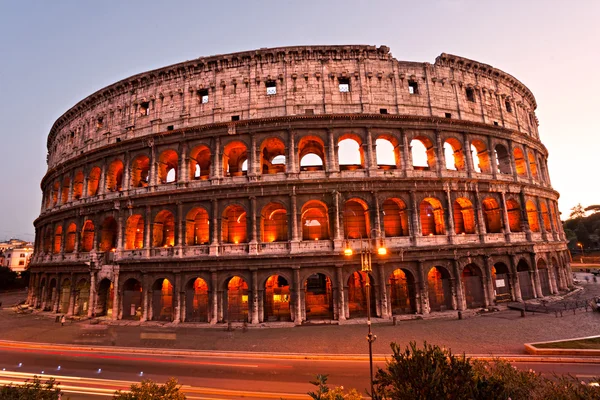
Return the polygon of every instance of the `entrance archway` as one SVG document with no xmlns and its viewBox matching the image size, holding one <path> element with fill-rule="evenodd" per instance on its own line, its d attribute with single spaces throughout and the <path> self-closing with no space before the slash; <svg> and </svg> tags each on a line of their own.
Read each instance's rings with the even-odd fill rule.
<svg viewBox="0 0 600 400">
<path fill-rule="evenodd" d="M 534 298 L 533 286 L 530 275 L 528 263 L 521 258 L 517 266 L 517 274 L 519 282 L 519 286 L 521 291 L 522 300 L 526 300 Z"/>
<path fill-rule="evenodd" d="M 544 259 L 540 259 L 537 263 L 539 277 L 542 294 L 543 296 L 547 296 L 551 295 L 550 276 L 550 272 Z"/>
<path fill-rule="evenodd" d="M 370 301 L 371 315 L 375 317 L 376 313 L 375 293 L 372 277 L 366 273 L 361 271 L 356 271 L 348 278 L 348 300 L 349 318 L 366 317 L 367 315 L 367 299 L 366 286 L 367 282 L 370 283 Z"/>
<path fill-rule="evenodd" d="M 157 321 L 173 321 L 174 308 L 173 305 L 173 287 L 170 281 L 166 278 L 156 280 L 152 288 L 152 320 Z"/>
<path fill-rule="evenodd" d="M 409 271 L 404 269 L 395 269 L 388 279 L 388 283 L 390 287 L 390 302 L 393 315 L 416 313 L 416 302 L 414 278 L 413 274 Z"/>
<path fill-rule="evenodd" d="M 90 286 L 89 282 L 82 278 L 78 283 L 76 287 L 76 294 L 74 306 L 74 314 L 81 316 L 86 316 L 88 311 L 90 294 Z"/>
<path fill-rule="evenodd" d="M 105 316 L 112 317 L 113 309 L 113 302 L 114 290 L 112 282 L 108 278 L 103 278 L 98 285 L 97 300 L 95 307 L 95 316 Z"/>
<path fill-rule="evenodd" d="M 429 304 L 431 311 L 445 311 L 453 308 L 452 299 L 452 294 L 450 276 L 449 272 L 443 267 L 437 266 L 430 269 L 427 276 L 428 284 L 428 288 Z"/>
<path fill-rule="evenodd" d="M 67 279 L 62 283 L 60 291 L 59 309 L 59 313 L 66 314 L 68 311 L 70 299 L 71 291 L 71 283 L 69 279 Z"/>
<path fill-rule="evenodd" d="M 308 277 L 305 282 L 305 306 L 306 320 L 323 319 L 333 319 L 333 303 L 332 286 L 331 281 L 328 277 L 321 273 L 317 273 Z"/>
<path fill-rule="evenodd" d="M 209 322 L 209 298 L 208 285 L 204 279 L 200 278 L 191 279 L 186 286 L 186 300 L 185 305 L 186 309 L 185 316 L 185 322 Z"/>
<path fill-rule="evenodd" d="M 511 300 L 511 295 L 509 273 L 509 269 L 503 262 L 499 262 L 494 264 L 491 271 L 496 301 L 499 302 L 507 301 Z"/>
<path fill-rule="evenodd" d="M 290 302 L 290 287 L 288 281 L 280 275 L 272 275 L 267 280 L 265 284 L 264 301 L 264 319 L 269 322 L 276 321 L 291 321 Z"/>
<path fill-rule="evenodd" d="M 226 320 L 229 322 L 241 322 L 248 321 L 249 297 L 248 285 L 244 279 L 238 276 L 233 276 L 227 284 L 226 296 L 227 302 L 227 313 Z"/>
<path fill-rule="evenodd" d="M 474 264 L 465 265 L 461 275 L 464 294 L 467 309 L 468 308 L 480 308 L 485 306 L 485 300 L 482 275 L 480 268 Z"/>
<path fill-rule="evenodd" d="M 122 314 L 122 319 L 129 319 L 138 320 L 141 318 L 143 311 L 142 299 L 143 291 L 141 283 L 135 279 L 131 278 L 124 283 L 123 290 L 123 298 L 122 303 L 123 307 Z"/>
</svg>

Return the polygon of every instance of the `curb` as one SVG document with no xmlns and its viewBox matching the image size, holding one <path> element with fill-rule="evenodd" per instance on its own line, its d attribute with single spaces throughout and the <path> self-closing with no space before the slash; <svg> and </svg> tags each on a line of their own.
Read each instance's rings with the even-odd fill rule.
<svg viewBox="0 0 600 400">
<path fill-rule="evenodd" d="M 524 345 L 525 349 L 528 354 L 543 356 L 567 356 L 590 357 L 600 357 L 600 349 L 571 349 L 549 348 L 540 348 L 535 346 L 541 344 L 568 342 L 578 340 L 600 338 L 599 334 L 594 336 L 582 337 L 570 339 L 550 341 L 545 342 L 527 343 Z"/>
</svg>

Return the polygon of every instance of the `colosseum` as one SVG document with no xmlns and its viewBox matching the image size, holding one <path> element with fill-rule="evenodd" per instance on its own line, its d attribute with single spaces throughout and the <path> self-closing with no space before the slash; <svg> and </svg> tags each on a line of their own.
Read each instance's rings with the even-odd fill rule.
<svg viewBox="0 0 600 400">
<path fill-rule="evenodd" d="M 432 63 L 397 61 L 386 46 L 345 45 L 286 47 L 204 57 L 132 76 L 99 90 L 72 107 L 54 123 L 47 138 L 47 172 L 41 183 L 43 198 L 40 216 L 35 220 L 36 237 L 28 302 L 39 309 L 67 315 L 180 323 L 244 321 L 253 324 L 276 321 L 339 321 L 366 316 L 368 291 L 373 316 L 388 320 L 391 316 L 490 307 L 498 302 L 530 300 L 572 288 L 569 258 L 557 206 L 558 193 L 552 189 L 547 167 L 548 152 L 539 139 L 535 99 L 530 90 L 514 77 L 487 64 L 444 53 Z"/>
</svg>

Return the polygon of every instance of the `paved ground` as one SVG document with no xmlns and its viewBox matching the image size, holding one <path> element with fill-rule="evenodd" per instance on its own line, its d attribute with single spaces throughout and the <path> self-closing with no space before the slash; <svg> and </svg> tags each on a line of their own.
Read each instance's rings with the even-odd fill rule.
<svg viewBox="0 0 600 400">
<path fill-rule="evenodd" d="M 22 292 L 0 294 L 3 307 L 0 311 L 0 339 L 55 343 L 65 343 L 207 350 L 303 353 L 358 354 L 367 353 L 366 326 L 358 321 L 352 324 L 291 327 L 253 327 L 244 332 L 239 326 L 232 332 L 226 332 L 225 325 L 194 327 L 184 324 L 146 324 L 141 327 L 137 324 L 126 323 L 90 325 L 89 321 L 69 322 L 63 326 L 55 322 L 55 316 L 48 313 L 16 314 L 10 306 L 26 294 Z M 457 320 L 455 312 L 442 315 L 438 314 L 424 320 L 401 321 L 395 327 L 389 321 L 373 324 L 373 330 L 378 338 L 374 345 L 374 354 L 389 354 L 389 343 L 394 341 L 403 345 L 412 340 L 419 342 L 425 341 L 450 348 L 455 352 L 465 352 L 469 354 L 524 354 L 523 343 L 563 339 L 600 334 L 600 313 L 579 311 L 557 318 L 552 314 L 529 314 L 522 319 L 519 312 L 505 309 L 498 312 L 478 315 L 469 314 L 462 320 Z M 572 296 L 582 299 L 600 295 L 600 282 L 594 283 L 591 274 L 576 273 L 584 290 Z"/>
</svg>

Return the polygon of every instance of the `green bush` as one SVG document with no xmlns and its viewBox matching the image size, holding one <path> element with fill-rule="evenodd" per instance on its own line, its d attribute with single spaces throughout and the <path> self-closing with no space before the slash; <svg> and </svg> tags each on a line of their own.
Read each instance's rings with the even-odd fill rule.
<svg viewBox="0 0 600 400">
<path fill-rule="evenodd" d="M 114 400 L 185 400 L 186 398 L 185 394 L 180 391 L 177 379 L 171 378 L 163 385 L 159 385 L 151 380 L 144 380 L 139 384 L 132 384 L 129 392 L 125 392 L 117 391 L 113 397 Z"/>
<path fill-rule="evenodd" d="M 363 398 L 357 390 L 352 389 L 348 392 L 344 392 L 344 387 L 336 387 L 331 390 L 327 384 L 328 375 L 320 375 L 320 374 L 316 376 L 316 380 L 309 382 L 313 385 L 317 387 L 316 391 L 307 393 L 312 399 L 317 400 L 360 400 Z"/>
<path fill-rule="evenodd" d="M 42 382 L 36 375 L 32 380 L 27 380 L 24 385 L 13 385 L 11 384 L 0 388 L 0 399 L 5 400 L 57 400 L 61 398 L 62 393 L 58 386 L 59 383 L 52 378 Z"/>
</svg>

